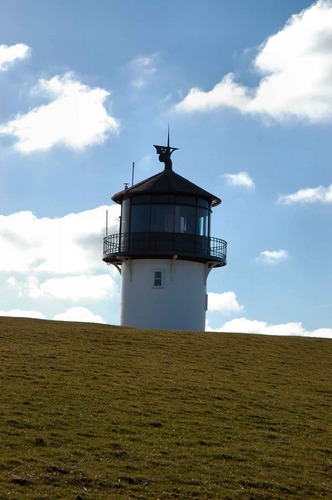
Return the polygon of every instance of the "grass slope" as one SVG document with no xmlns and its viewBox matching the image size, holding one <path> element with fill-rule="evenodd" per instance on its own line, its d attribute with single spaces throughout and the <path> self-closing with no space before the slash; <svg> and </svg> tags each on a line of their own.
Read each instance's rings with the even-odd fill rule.
<svg viewBox="0 0 332 500">
<path fill-rule="evenodd" d="M 212 333 L 145 331 L 102 325 L 10 318 L 0 318 L 1 372 L 1 418 L 0 499 L 91 499 L 133 498 L 156 499 L 188 498 L 213 499 L 332 498 L 331 393 L 331 340 L 319 339 Z"/>
</svg>

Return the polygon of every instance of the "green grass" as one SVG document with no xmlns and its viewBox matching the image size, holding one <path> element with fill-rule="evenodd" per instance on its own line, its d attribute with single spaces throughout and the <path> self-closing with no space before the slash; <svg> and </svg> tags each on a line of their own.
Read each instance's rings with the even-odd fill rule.
<svg viewBox="0 0 332 500">
<path fill-rule="evenodd" d="M 331 387 L 331 365 L 332 341 L 321 339 L 211 333 L 146 331 L 101 325 L 11 318 L 0 318 L 1 371 L 0 499 L 103 499 L 122 498 L 167 499 L 239 499 L 332 498 Z"/>
</svg>

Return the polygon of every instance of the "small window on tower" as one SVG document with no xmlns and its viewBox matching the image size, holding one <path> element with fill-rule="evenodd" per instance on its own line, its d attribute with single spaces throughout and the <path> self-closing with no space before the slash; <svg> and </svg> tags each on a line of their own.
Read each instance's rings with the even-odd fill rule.
<svg viewBox="0 0 332 500">
<path fill-rule="evenodd" d="M 154 270 L 153 273 L 153 287 L 156 288 L 163 288 L 164 284 L 164 271 L 162 270 Z"/>
</svg>

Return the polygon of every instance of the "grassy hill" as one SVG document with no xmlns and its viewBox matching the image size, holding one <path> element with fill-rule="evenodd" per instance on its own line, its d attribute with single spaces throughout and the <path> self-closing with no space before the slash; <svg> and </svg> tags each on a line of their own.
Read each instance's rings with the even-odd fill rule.
<svg viewBox="0 0 332 500">
<path fill-rule="evenodd" d="M 0 317 L 1 372 L 0 499 L 98 499 L 127 498 L 162 499 L 213 499 L 332 498 L 331 385 L 332 341 L 325 339 L 211 333 L 146 331 L 101 325 Z"/>
</svg>

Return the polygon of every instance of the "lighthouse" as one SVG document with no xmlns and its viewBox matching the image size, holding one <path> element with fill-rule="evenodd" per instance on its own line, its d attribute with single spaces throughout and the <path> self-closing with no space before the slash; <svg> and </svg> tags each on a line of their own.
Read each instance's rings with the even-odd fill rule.
<svg viewBox="0 0 332 500">
<path fill-rule="evenodd" d="M 167 146 L 155 146 L 160 162 L 164 163 L 164 169 L 159 173 L 113 195 L 112 200 L 122 206 L 118 233 L 105 236 L 103 243 L 103 261 L 116 266 L 121 273 L 121 325 L 147 329 L 188 330 L 204 330 L 207 305 L 207 278 L 212 269 L 225 266 L 227 244 L 224 240 L 210 235 L 212 209 L 222 203 L 220 199 L 176 173 L 172 167 L 171 155 L 177 148 L 170 147 L 168 135 Z"/>
</svg>

